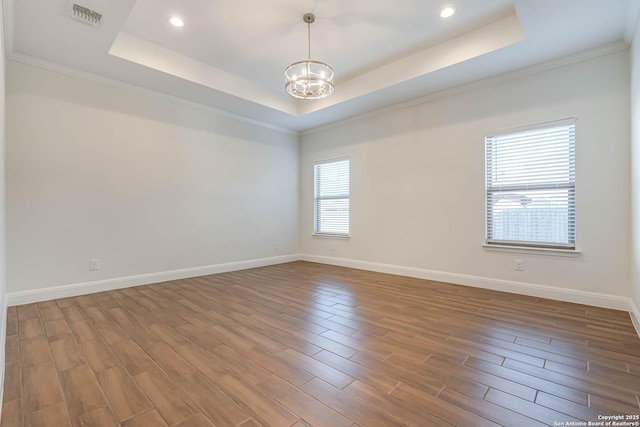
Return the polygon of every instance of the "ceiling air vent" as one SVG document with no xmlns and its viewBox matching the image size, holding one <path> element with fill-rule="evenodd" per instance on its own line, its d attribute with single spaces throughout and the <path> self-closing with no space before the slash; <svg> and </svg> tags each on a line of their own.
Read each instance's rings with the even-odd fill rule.
<svg viewBox="0 0 640 427">
<path fill-rule="evenodd" d="M 90 25 L 96 26 L 100 23 L 102 18 L 102 14 L 83 6 L 71 2 L 71 16 L 76 19 L 82 22 L 86 23 Z"/>
</svg>

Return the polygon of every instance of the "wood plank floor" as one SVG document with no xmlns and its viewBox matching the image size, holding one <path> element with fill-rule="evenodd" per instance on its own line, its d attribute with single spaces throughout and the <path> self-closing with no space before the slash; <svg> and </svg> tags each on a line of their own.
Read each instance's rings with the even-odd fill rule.
<svg viewBox="0 0 640 427">
<path fill-rule="evenodd" d="M 428 281 L 303 262 L 287 264 L 124 289 L 9 308 L 7 323 L 6 366 L 1 426 L 6 427 L 29 426 L 217 427 L 304 426 L 537 426 L 574 421 L 599 421 L 599 416 L 640 416 L 640 341 L 630 322 L 629 313 Z"/>
</svg>

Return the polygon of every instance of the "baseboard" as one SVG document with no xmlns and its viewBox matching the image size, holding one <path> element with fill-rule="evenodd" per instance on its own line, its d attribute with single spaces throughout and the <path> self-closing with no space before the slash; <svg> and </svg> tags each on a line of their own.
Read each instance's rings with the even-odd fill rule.
<svg viewBox="0 0 640 427">
<path fill-rule="evenodd" d="M 634 327 L 639 336 L 640 336 L 640 311 L 638 307 L 632 299 L 630 301 L 630 316 Z"/>
<path fill-rule="evenodd" d="M 476 287 L 562 301 L 626 311 L 631 311 L 631 298 L 565 288 L 560 288 L 544 285 L 498 279 L 408 267 L 364 261 L 307 254 L 301 254 L 298 259 L 306 261 L 360 269 L 398 275 L 443 282 Z"/>
<path fill-rule="evenodd" d="M 49 300 L 76 296 L 111 290 L 154 283 L 200 276 L 241 270 L 295 261 L 300 258 L 296 255 L 280 256 L 256 259 L 184 269 L 154 273 L 80 283 L 9 293 L 7 300 L 8 306 L 14 306 Z"/>
<path fill-rule="evenodd" d="M 619 310 L 628 311 L 634 326 L 640 337 L 640 311 L 630 298 L 599 293 L 521 282 L 423 269 L 411 267 L 308 254 L 292 254 L 288 255 L 250 260 L 140 275 L 45 288 L 34 290 L 9 293 L 5 298 L 4 310 L 8 306 L 12 306 L 81 295 L 160 282 L 247 269 L 296 261 L 300 260 L 417 278 L 495 290 L 537 297 Z M 2 342 L 5 342 L 6 322 L 2 326 Z"/>
</svg>

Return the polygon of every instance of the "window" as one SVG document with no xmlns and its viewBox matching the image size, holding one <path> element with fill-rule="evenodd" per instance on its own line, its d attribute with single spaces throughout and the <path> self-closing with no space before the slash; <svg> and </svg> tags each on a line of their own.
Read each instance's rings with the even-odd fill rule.
<svg viewBox="0 0 640 427">
<path fill-rule="evenodd" d="M 315 188 L 314 192 L 315 220 L 314 230 L 316 234 L 321 234 L 347 236 L 349 235 L 349 211 L 350 163 L 348 159 L 342 159 L 323 162 L 319 162 L 314 165 L 314 182 Z"/>
<path fill-rule="evenodd" d="M 575 120 L 565 120 L 503 134 L 490 136 L 485 139 L 486 149 L 486 243 L 491 244 L 563 249 L 575 249 Z"/>
</svg>

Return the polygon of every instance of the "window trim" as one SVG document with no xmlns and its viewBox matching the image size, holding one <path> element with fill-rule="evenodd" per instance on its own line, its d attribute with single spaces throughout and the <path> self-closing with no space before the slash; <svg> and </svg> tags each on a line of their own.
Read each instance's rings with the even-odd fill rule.
<svg viewBox="0 0 640 427">
<path fill-rule="evenodd" d="M 485 178 L 484 183 L 484 213 L 485 217 L 484 230 L 485 237 L 482 246 L 485 250 L 501 252 L 530 253 L 538 253 L 546 255 L 553 255 L 574 257 L 578 257 L 581 253 L 577 246 L 577 221 L 575 217 L 573 243 L 562 244 L 564 243 L 550 244 L 520 241 L 493 240 L 488 237 L 489 213 L 488 195 L 490 188 L 487 178 L 487 138 L 515 133 L 560 126 L 574 125 L 574 139 L 573 144 L 574 156 L 573 185 L 569 184 L 558 185 L 554 184 L 526 185 L 522 185 L 500 186 L 503 188 L 507 188 L 513 191 L 519 191 L 538 188 L 539 189 L 555 188 L 556 189 L 573 189 L 574 193 L 576 188 L 575 169 L 575 127 L 577 122 L 577 118 L 571 117 L 562 119 L 549 121 L 523 126 L 499 130 L 485 133 L 484 138 L 485 149 L 484 156 L 484 160 L 485 164 L 484 171 Z M 574 195 L 574 213 L 576 200 Z"/>
<path fill-rule="evenodd" d="M 568 257 L 576 258 L 581 256 L 581 250 L 577 248 L 571 249 L 540 247 L 520 246 L 516 246 L 496 244 L 492 244 L 482 243 L 483 250 L 506 253 L 514 253 L 531 254 L 555 256 Z"/>
<path fill-rule="evenodd" d="M 352 236 L 350 235 L 351 227 L 351 205 L 350 201 L 351 197 L 351 160 L 349 156 L 343 156 L 313 162 L 313 187 L 314 185 L 313 194 L 313 231 L 312 236 L 315 237 L 325 238 L 348 239 Z M 316 166 L 329 163 L 341 162 L 339 161 L 349 161 L 349 184 L 348 186 L 349 192 L 347 196 L 316 197 Z M 349 233 L 344 233 L 326 232 L 318 231 L 318 223 L 317 200 L 343 200 L 345 199 L 349 201 L 349 213 L 348 217 Z"/>
</svg>

